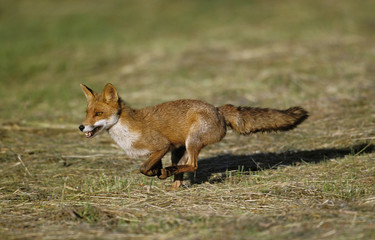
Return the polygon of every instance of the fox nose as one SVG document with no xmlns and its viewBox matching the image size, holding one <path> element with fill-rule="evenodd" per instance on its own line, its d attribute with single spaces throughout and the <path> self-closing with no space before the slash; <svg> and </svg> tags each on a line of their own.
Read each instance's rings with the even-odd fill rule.
<svg viewBox="0 0 375 240">
<path fill-rule="evenodd" d="M 83 131 L 85 127 L 82 125 L 80 125 L 79 128 L 80 131 Z"/>
</svg>

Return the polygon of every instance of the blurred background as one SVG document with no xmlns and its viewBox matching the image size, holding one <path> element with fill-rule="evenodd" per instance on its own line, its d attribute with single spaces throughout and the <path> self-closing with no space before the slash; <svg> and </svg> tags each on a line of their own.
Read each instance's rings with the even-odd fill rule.
<svg viewBox="0 0 375 240">
<path fill-rule="evenodd" d="M 0 123 L 37 124 L 41 122 L 52 124 L 75 124 L 83 119 L 86 101 L 79 86 L 82 82 L 99 93 L 107 82 L 113 83 L 124 100 L 136 108 L 180 98 L 200 99 L 218 105 L 226 103 L 281 108 L 296 104 L 307 106 L 318 111 L 354 101 L 367 101 L 374 89 L 375 63 L 375 2 L 371 0 L 354 1 L 314 0 L 295 0 L 275 1 L 248 0 L 226 1 L 216 0 L 198 1 L 148 0 L 128 1 L 113 0 L 67 1 L 25 0 L 9 1 L 1 0 L 0 8 Z"/>
</svg>

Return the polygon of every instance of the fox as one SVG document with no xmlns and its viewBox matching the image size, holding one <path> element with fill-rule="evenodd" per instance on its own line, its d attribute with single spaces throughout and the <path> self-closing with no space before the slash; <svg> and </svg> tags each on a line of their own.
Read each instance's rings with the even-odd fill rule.
<svg viewBox="0 0 375 240">
<path fill-rule="evenodd" d="M 247 135 L 259 132 L 284 131 L 292 130 L 308 118 L 309 114 L 306 110 L 298 106 L 283 110 L 264 108 L 236 106 L 229 104 L 217 107 L 200 100 L 183 99 L 166 102 L 160 104 L 139 109 L 133 109 L 119 96 L 117 90 L 112 84 L 108 82 L 101 93 L 96 93 L 84 84 L 80 84 L 87 101 L 86 119 L 79 126 L 79 130 L 85 134 L 86 138 L 92 138 L 104 132 L 108 133 L 112 138 L 126 153 L 129 157 L 135 159 L 148 158 L 139 168 L 140 173 L 150 177 L 157 176 L 160 180 L 175 176 L 170 190 L 178 190 L 183 184 L 183 173 L 193 172 L 198 169 L 198 155 L 205 146 L 221 141 L 227 133 L 227 127 L 243 135 Z M 171 152 L 171 165 L 163 168 L 162 159 L 169 152 Z"/>
</svg>

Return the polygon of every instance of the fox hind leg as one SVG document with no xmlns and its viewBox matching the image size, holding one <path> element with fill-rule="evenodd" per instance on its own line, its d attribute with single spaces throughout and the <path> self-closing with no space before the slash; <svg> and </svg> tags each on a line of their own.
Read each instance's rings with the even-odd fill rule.
<svg viewBox="0 0 375 240">
<path fill-rule="evenodd" d="M 204 145 L 201 141 L 200 134 L 202 134 L 201 130 L 198 125 L 193 126 L 186 140 L 186 154 L 185 152 L 186 158 L 182 163 L 181 160 L 177 166 L 171 166 L 174 167 L 173 172 L 173 174 L 177 175 L 186 172 L 193 172 L 198 169 L 197 159 L 198 161 L 198 156 L 200 152 Z"/>
<path fill-rule="evenodd" d="M 212 116 L 207 116 L 203 115 L 198 118 L 196 122 L 191 125 L 189 132 L 185 141 L 185 145 L 186 151 L 181 159 L 177 165 L 173 165 L 169 167 L 162 169 L 162 175 L 166 177 L 173 175 L 175 175 L 177 180 L 174 186 L 179 187 L 179 183 L 182 183 L 182 179 L 180 174 L 187 172 L 193 172 L 197 170 L 198 166 L 197 162 L 199 153 L 204 146 L 215 143 L 219 141 L 224 137 L 226 132 L 224 123 L 223 119 L 213 119 Z"/>
</svg>

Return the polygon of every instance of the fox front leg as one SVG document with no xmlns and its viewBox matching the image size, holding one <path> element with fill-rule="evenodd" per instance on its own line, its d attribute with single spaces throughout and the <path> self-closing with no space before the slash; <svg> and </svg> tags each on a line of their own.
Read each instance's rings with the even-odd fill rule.
<svg viewBox="0 0 375 240">
<path fill-rule="evenodd" d="M 186 161 L 187 161 L 188 157 L 185 146 L 181 146 L 181 147 L 173 149 L 171 153 L 171 158 L 172 166 L 161 169 L 161 174 L 157 176 L 160 179 L 165 179 L 173 175 L 174 175 L 174 183 L 177 181 L 181 181 L 181 186 L 183 177 L 183 173 L 175 175 L 174 173 L 176 172 L 178 168 L 177 166 L 180 165 L 185 165 Z"/>
<path fill-rule="evenodd" d="M 163 157 L 167 152 L 167 150 L 163 150 L 152 153 L 151 156 L 146 160 L 148 161 L 144 162 L 140 168 L 140 172 L 145 175 L 148 176 L 154 176 L 158 175 L 158 176 L 162 174 L 161 172 L 162 168 L 162 164 L 161 160 Z"/>
<path fill-rule="evenodd" d="M 185 146 L 181 146 L 183 147 L 178 148 L 173 151 L 171 156 L 172 166 L 185 165 L 188 160 L 188 154 Z M 178 189 L 179 189 L 179 187 L 183 185 L 184 173 L 174 174 L 174 180 L 172 185 L 170 189 L 170 191 L 174 191 Z"/>
<path fill-rule="evenodd" d="M 173 166 L 169 166 L 171 167 L 168 167 L 160 169 L 160 174 L 158 174 L 158 178 L 162 180 L 163 180 L 173 175 L 177 171 L 177 167 Z"/>
</svg>

